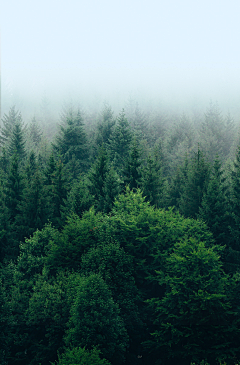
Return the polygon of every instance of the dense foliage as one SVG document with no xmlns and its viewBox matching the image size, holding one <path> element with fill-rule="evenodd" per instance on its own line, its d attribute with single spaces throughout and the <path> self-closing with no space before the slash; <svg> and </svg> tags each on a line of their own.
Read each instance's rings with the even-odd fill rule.
<svg viewBox="0 0 240 365">
<path fill-rule="evenodd" d="M 137 103 L 134 111 L 122 110 L 117 117 L 107 104 L 92 124 L 88 115 L 71 107 L 63 112 L 57 135 L 48 139 L 35 116 L 27 126 L 14 106 L 3 116 L 0 139 L 0 339 L 0 363 L 4 365 L 81 365 L 187 364 L 237 364 L 240 358 L 240 149 L 236 135 L 237 128 L 230 115 L 223 117 L 217 105 L 211 105 L 198 125 L 186 116 L 170 118 L 142 112 Z"/>
</svg>

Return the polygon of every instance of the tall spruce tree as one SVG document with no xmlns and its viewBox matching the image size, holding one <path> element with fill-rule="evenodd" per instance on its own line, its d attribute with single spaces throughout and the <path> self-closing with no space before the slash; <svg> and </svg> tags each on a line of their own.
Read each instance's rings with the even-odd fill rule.
<svg viewBox="0 0 240 365">
<path fill-rule="evenodd" d="M 12 129 L 12 132 L 9 138 L 9 143 L 8 150 L 9 156 L 13 156 L 16 153 L 19 157 L 20 161 L 22 161 L 26 155 L 25 144 L 26 143 L 25 136 L 25 132 L 23 124 L 21 122 L 17 121 L 14 125 Z"/>
<path fill-rule="evenodd" d="M 122 110 L 117 119 L 117 121 L 112 135 L 110 139 L 110 145 L 111 157 L 114 161 L 114 163 L 119 173 L 121 171 L 125 164 L 128 157 L 129 149 L 132 139 L 132 134 L 129 123 L 125 115 L 125 114 L 124 110 Z"/>
<path fill-rule="evenodd" d="M 143 175 L 142 182 L 141 186 L 143 191 L 143 195 L 145 196 L 146 200 L 150 202 L 150 204 L 155 206 L 159 208 L 163 205 L 163 190 L 164 188 L 163 183 L 164 185 L 162 174 L 162 170 L 155 156 L 148 155 L 147 162 L 145 169 L 143 171 Z"/>
<path fill-rule="evenodd" d="M 99 154 L 95 164 L 89 174 L 90 186 L 90 191 L 94 198 L 94 204 L 97 211 L 104 211 L 108 213 L 111 210 L 115 196 L 118 194 L 119 190 L 118 176 L 111 167 L 109 163 L 109 159 L 104 144 L 99 151 Z"/>
<path fill-rule="evenodd" d="M 101 114 L 100 119 L 97 126 L 96 141 L 97 146 L 99 147 L 103 144 L 105 144 L 105 146 L 109 145 L 111 136 L 113 132 L 113 128 L 115 124 L 115 120 L 113 116 L 113 112 L 110 106 L 106 105 L 105 106 Z"/>
<path fill-rule="evenodd" d="M 88 150 L 87 137 L 84 129 L 83 118 L 81 112 L 79 111 L 76 113 L 73 111 L 66 116 L 65 124 L 60 125 L 60 130 L 58 135 L 53 145 L 54 150 L 61 155 L 64 163 L 68 163 L 74 156 L 79 160 L 82 170 L 86 169 L 88 161 Z"/>
<path fill-rule="evenodd" d="M 229 232 L 228 228 L 229 224 L 229 210 L 227 205 L 226 192 L 226 188 L 224 184 L 225 180 L 223 176 L 223 171 L 221 168 L 221 163 L 218 157 L 217 157 L 214 163 L 212 172 L 207 189 L 204 193 L 201 205 L 199 209 L 199 217 L 205 221 L 213 234 L 215 240 L 218 245 L 224 245 L 228 243 L 229 239 Z"/>
<path fill-rule="evenodd" d="M 203 195 L 207 188 L 208 180 L 209 180 L 210 168 L 208 163 L 205 159 L 203 152 L 198 148 L 198 150 L 190 161 L 186 179 L 185 183 L 183 187 L 183 191 L 181 195 L 179 207 L 181 213 L 186 217 L 196 218 L 199 212 L 199 209 L 202 201 Z"/>
<path fill-rule="evenodd" d="M 124 184 L 129 186 L 131 190 L 140 187 L 142 174 L 141 171 L 140 151 L 137 145 L 136 139 L 134 139 L 133 144 L 129 153 L 129 155 L 126 162 L 125 167 L 123 170 L 124 180 Z"/>
<path fill-rule="evenodd" d="M 0 142 L 2 146 L 6 144 L 10 137 L 12 133 L 13 128 L 16 123 L 22 123 L 22 117 L 20 112 L 16 110 L 15 106 L 12 106 L 10 109 L 8 114 L 4 114 L 3 118 L 2 119 L 2 126 L 0 132 L 1 132 L 0 137 Z"/>
<path fill-rule="evenodd" d="M 228 269 L 233 272 L 240 269 L 240 264 L 240 146 L 238 146 L 231 176 L 231 188 L 230 205 L 231 209 L 230 214 L 231 212 L 230 233 L 230 243 L 226 260 L 228 261 Z"/>
</svg>

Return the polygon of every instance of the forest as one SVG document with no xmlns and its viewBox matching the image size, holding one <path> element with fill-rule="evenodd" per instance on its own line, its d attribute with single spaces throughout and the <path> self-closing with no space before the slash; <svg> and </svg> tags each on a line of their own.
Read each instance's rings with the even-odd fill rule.
<svg viewBox="0 0 240 365">
<path fill-rule="evenodd" d="M 202 115 L 192 118 L 185 114 L 147 113 L 136 102 L 131 109 L 123 109 L 116 114 L 107 103 L 97 115 L 91 115 L 71 105 L 62 109 L 57 128 L 44 124 L 35 116 L 30 121 L 24 121 L 20 110 L 13 106 L 2 116 L 0 135 L 0 364 L 5 365 L 191 365 L 240 365 L 240 153 L 239 126 L 229 113 L 224 116 L 217 103 L 210 103 Z"/>
</svg>

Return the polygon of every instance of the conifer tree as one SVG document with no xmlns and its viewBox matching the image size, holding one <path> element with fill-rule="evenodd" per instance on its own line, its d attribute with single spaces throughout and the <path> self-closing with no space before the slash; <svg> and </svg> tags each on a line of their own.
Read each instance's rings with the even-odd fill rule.
<svg viewBox="0 0 240 365">
<path fill-rule="evenodd" d="M 27 185 L 23 191 L 23 197 L 22 201 L 18 204 L 19 214 L 16 218 L 16 222 L 15 224 L 16 230 L 19 234 L 19 239 L 23 240 L 26 237 L 30 237 L 37 229 L 41 230 L 47 222 L 50 217 L 50 203 L 46 187 L 44 189 L 43 183 L 43 179 L 41 174 L 37 169 L 36 171 Z"/>
<path fill-rule="evenodd" d="M 22 117 L 20 112 L 15 109 L 15 106 L 12 106 L 9 111 L 8 115 L 6 114 L 5 113 L 2 119 L 2 125 L 3 125 L 1 129 L 0 141 L 1 145 L 5 145 L 9 139 L 12 133 L 13 128 L 15 124 L 19 123 L 20 125 L 22 122 Z"/>
<path fill-rule="evenodd" d="M 52 212 L 52 217 L 51 219 L 53 224 L 56 228 L 60 228 L 61 227 L 63 223 L 62 216 L 63 207 L 65 206 L 67 195 L 67 191 L 66 176 L 64 175 L 63 164 L 60 159 L 56 164 L 56 168 L 52 176 L 51 193 L 50 193 Z"/>
<path fill-rule="evenodd" d="M 208 164 L 205 159 L 203 152 L 198 148 L 198 150 L 190 161 L 189 168 L 187 174 L 187 178 L 185 183 L 183 187 L 183 191 L 181 195 L 179 207 L 181 213 L 187 217 L 196 218 L 199 212 L 199 208 L 201 204 L 204 192 L 206 191 L 209 178 L 210 169 Z"/>
<path fill-rule="evenodd" d="M 100 150 L 97 160 L 89 174 L 90 186 L 90 191 L 93 197 L 95 204 L 94 204 L 97 211 L 104 211 L 108 213 L 111 209 L 113 204 L 114 199 L 119 192 L 119 186 L 118 177 L 116 173 L 110 165 L 108 156 L 104 144 Z"/>
<path fill-rule="evenodd" d="M 124 166 L 127 159 L 132 138 L 132 133 L 127 118 L 126 118 L 124 110 L 122 110 L 117 119 L 117 120 L 112 136 L 110 140 L 110 146 L 111 156 L 114 161 L 116 167 L 118 171 L 119 172 L 123 167 Z"/>
<path fill-rule="evenodd" d="M 15 152 L 19 157 L 20 161 L 26 156 L 25 143 L 25 135 L 24 129 L 22 123 L 18 122 L 16 123 L 15 123 L 12 129 L 12 132 L 9 138 L 9 143 L 8 150 L 9 156 L 13 156 Z"/>
<path fill-rule="evenodd" d="M 217 157 L 214 163 L 212 172 L 208 186 L 206 190 L 203 195 L 202 203 L 199 209 L 199 217 L 205 221 L 213 234 L 215 240 L 218 245 L 223 245 L 228 243 L 229 239 L 229 233 L 228 229 L 229 223 L 229 213 L 227 205 L 226 194 L 226 189 L 224 185 L 225 180 L 223 177 L 223 172 L 221 168 L 221 163 Z"/>
<path fill-rule="evenodd" d="M 129 185 L 129 186 L 131 190 L 135 188 L 136 189 L 140 186 L 142 174 L 140 169 L 141 165 L 140 156 L 140 152 L 137 145 L 136 138 L 134 141 L 127 160 L 123 171 L 124 177 L 124 181 L 125 185 Z"/>
<path fill-rule="evenodd" d="M 67 115 L 66 120 L 64 124 L 60 126 L 60 130 L 55 142 L 53 145 L 54 150 L 59 153 L 62 157 L 64 163 L 68 162 L 75 156 L 80 162 L 82 170 L 85 170 L 87 166 L 88 154 L 88 150 L 87 139 L 86 134 L 84 130 L 83 118 L 81 112 L 79 111 L 76 113 L 72 112 Z"/>
<path fill-rule="evenodd" d="M 103 111 L 102 111 L 100 120 L 97 126 L 96 144 L 99 148 L 102 144 L 105 144 L 105 146 L 109 145 L 111 136 L 113 132 L 113 128 L 115 124 L 115 121 L 113 116 L 113 112 L 110 106 L 106 105 L 105 106 Z"/>
<path fill-rule="evenodd" d="M 226 259 L 228 268 L 228 271 L 234 272 L 240 268 L 240 146 L 238 146 L 236 153 L 236 157 L 234 163 L 233 169 L 231 173 L 231 185 L 230 208 L 231 206 L 230 215 L 230 242 L 228 250 Z"/>
<path fill-rule="evenodd" d="M 37 147 L 38 147 L 41 141 L 43 132 L 42 131 L 35 117 L 34 116 L 29 126 L 29 135 L 30 139 L 36 148 Z"/>
<path fill-rule="evenodd" d="M 37 167 L 36 155 L 34 151 L 31 151 L 28 158 L 26 169 L 26 174 L 28 181 L 30 181 L 36 171 Z"/>
<path fill-rule="evenodd" d="M 162 206 L 163 202 L 163 183 L 162 170 L 158 163 L 158 162 L 155 156 L 153 157 L 149 154 L 147 161 L 146 167 L 143 171 L 142 185 L 143 195 L 145 196 L 146 200 L 150 202 L 150 204 L 155 206 L 158 207 Z"/>
</svg>

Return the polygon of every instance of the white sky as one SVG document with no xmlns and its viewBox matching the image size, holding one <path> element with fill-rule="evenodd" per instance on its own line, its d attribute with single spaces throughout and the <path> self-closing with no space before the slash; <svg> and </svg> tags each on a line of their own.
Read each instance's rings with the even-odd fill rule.
<svg viewBox="0 0 240 365">
<path fill-rule="evenodd" d="M 0 16 L 1 20 L 1 69 L 3 97 L 13 89 L 23 95 L 47 93 L 50 98 L 57 95 L 61 98 L 71 90 L 71 94 L 97 93 L 108 96 L 139 91 L 155 97 L 191 98 L 192 95 L 215 100 L 223 98 L 227 100 L 233 97 L 238 101 L 240 93 L 240 1 L 227 0 L 127 0 L 40 0 L 1 0 Z"/>
</svg>

